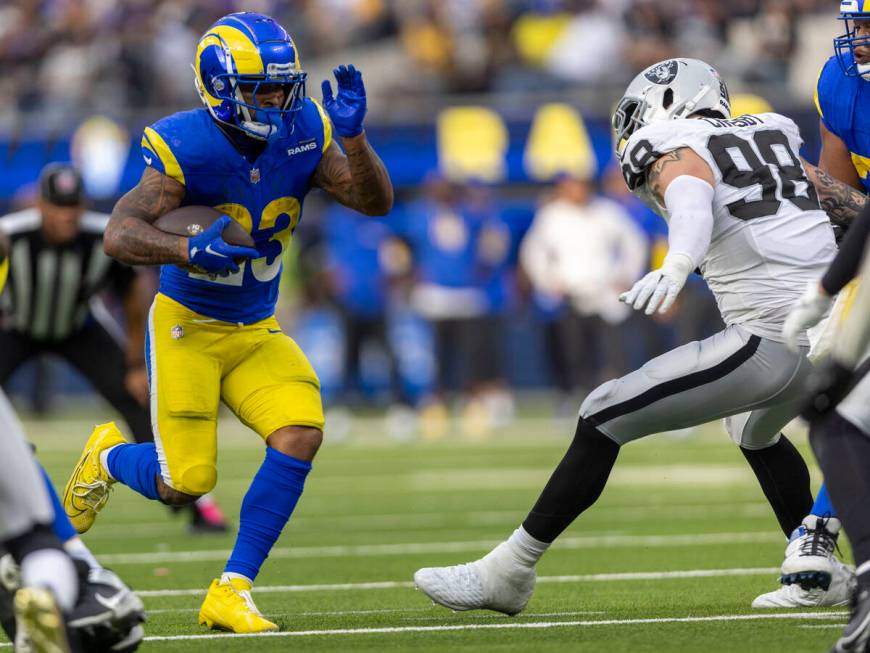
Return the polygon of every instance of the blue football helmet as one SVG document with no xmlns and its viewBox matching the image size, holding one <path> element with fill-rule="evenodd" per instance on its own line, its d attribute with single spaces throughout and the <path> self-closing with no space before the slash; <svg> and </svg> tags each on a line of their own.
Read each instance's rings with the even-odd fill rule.
<svg viewBox="0 0 870 653">
<path fill-rule="evenodd" d="M 846 32 L 842 35 L 834 39 L 834 49 L 840 65 L 845 75 L 853 77 L 860 77 L 870 80 L 870 63 L 862 64 L 857 62 L 854 51 L 856 47 L 870 47 L 870 36 L 857 36 L 857 23 L 863 21 L 870 21 L 870 0 L 842 0 L 840 4 L 840 14 L 839 19 L 844 21 Z"/>
<path fill-rule="evenodd" d="M 238 12 L 225 16 L 213 24 L 198 41 L 194 65 L 196 89 L 209 112 L 215 120 L 239 129 L 251 137 L 263 140 L 273 140 L 292 131 L 294 115 L 302 108 L 307 74 L 301 69 L 298 51 L 291 37 L 276 21 L 265 15 L 249 12 Z M 256 95 L 277 90 L 283 91 L 283 102 L 277 107 L 260 106 Z"/>
</svg>

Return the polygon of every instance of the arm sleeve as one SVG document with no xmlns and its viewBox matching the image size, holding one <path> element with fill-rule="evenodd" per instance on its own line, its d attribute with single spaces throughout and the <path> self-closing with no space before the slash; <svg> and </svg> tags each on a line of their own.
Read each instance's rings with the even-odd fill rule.
<svg viewBox="0 0 870 653">
<path fill-rule="evenodd" d="M 714 222 L 712 204 L 715 192 L 712 186 L 704 180 L 688 175 L 680 175 L 671 182 L 665 192 L 664 201 L 669 217 L 668 255 L 681 254 L 688 256 L 691 261 L 693 269 L 699 266 L 707 252 L 711 241 Z"/>
<path fill-rule="evenodd" d="M 868 203 L 846 234 L 839 251 L 821 281 L 822 288 L 831 296 L 835 295 L 857 275 L 858 271 L 870 232 L 870 203 Z"/>
</svg>

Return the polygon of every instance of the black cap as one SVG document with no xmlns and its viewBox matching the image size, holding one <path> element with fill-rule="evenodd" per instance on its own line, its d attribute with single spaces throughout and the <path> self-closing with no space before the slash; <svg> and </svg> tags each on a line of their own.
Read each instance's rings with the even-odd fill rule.
<svg viewBox="0 0 870 653">
<path fill-rule="evenodd" d="M 69 163 L 52 163 L 47 165 L 42 169 L 39 180 L 40 194 L 43 200 L 53 204 L 65 206 L 75 206 L 81 204 L 84 198 L 83 182 L 80 173 Z"/>
</svg>

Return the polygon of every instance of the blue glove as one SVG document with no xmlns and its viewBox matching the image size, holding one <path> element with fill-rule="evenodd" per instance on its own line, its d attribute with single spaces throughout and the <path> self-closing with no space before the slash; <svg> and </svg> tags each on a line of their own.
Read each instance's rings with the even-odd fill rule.
<svg viewBox="0 0 870 653">
<path fill-rule="evenodd" d="M 333 93 L 330 81 L 325 79 L 322 83 L 323 104 L 339 136 L 348 138 L 359 135 L 363 130 L 362 124 L 366 113 L 366 94 L 361 74 L 353 65 L 341 65 L 333 71 L 337 82 L 337 96 L 333 98 Z"/>
<path fill-rule="evenodd" d="M 223 240 L 222 233 L 231 220 L 229 216 L 223 215 L 199 235 L 188 238 L 188 249 L 189 263 L 211 274 L 223 275 L 239 272 L 239 267 L 234 259 L 241 258 L 259 258 L 259 252 L 253 248 L 230 245 Z"/>
</svg>

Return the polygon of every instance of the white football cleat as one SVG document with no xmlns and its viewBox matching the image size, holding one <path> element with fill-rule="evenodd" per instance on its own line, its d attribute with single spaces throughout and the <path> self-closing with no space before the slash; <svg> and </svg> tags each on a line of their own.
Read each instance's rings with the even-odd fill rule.
<svg viewBox="0 0 870 653">
<path fill-rule="evenodd" d="M 456 611 L 487 609 L 513 616 L 525 608 L 533 592 L 536 579 L 535 569 L 520 563 L 511 552 L 507 543 L 503 542 L 481 559 L 470 563 L 446 567 L 424 568 L 417 571 L 414 576 L 415 585 L 436 603 Z"/>
<path fill-rule="evenodd" d="M 817 585 L 806 588 L 799 583 L 783 584 L 777 590 L 758 596 L 752 603 L 752 607 L 757 609 L 778 608 L 797 608 L 836 607 L 848 605 L 855 586 L 855 577 L 853 568 L 832 557 L 833 563 L 833 571 L 827 588 Z"/>
<path fill-rule="evenodd" d="M 820 586 L 824 589 L 829 585 L 835 570 L 835 560 L 834 553 L 840 528 L 840 521 L 834 517 L 825 519 L 810 515 L 803 519 L 800 535 L 788 544 L 781 570 L 782 576 L 781 581 L 785 584 L 799 584 L 805 588 Z"/>
</svg>

